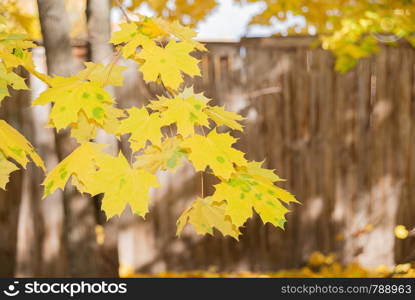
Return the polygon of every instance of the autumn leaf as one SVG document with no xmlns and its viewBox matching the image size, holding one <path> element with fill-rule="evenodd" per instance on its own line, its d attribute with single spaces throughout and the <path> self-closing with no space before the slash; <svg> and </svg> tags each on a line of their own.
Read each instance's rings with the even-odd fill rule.
<svg viewBox="0 0 415 300">
<path fill-rule="evenodd" d="M 33 146 L 15 129 L 2 120 L 0 120 L 0 150 L 6 158 L 11 158 L 13 159 L 22 166 L 25 167 L 29 161 L 28 156 L 30 157 L 35 164 L 43 169 L 45 169 L 43 161 L 35 151 Z"/>
<path fill-rule="evenodd" d="M 72 124 L 71 135 L 74 138 L 81 144 L 88 142 L 96 137 L 96 126 L 88 121 L 87 117 L 86 117 L 85 113 L 81 112 L 80 114 L 79 112 L 79 117 L 78 121 L 74 124 Z"/>
<path fill-rule="evenodd" d="M 128 68 L 124 66 L 119 66 L 112 63 L 107 65 L 99 64 L 91 62 L 84 62 L 86 68 L 78 73 L 78 77 L 81 79 L 87 80 L 101 84 L 103 86 L 107 85 L 118 86 L 123 86 L 123 78 L 122 73 Z"/>
<path fill-rule="evenodd" d="M 183 157 L 187 155 L 187 154 L 181 146 L 182 139 L 178 137 L 165 139 L 160 146 L 152 145 L 146 148 L 142 154 L 136 156 L 136 161 L 134 164 L 134 168 L 142 168 L 154 174 L 158 169 L 164 170 L 168 170 L 175 171 L 180 164 Z"/>
<path fill-rule="evenodd" d="M 244 118 L 236 113 L 229 111 L 225 111 L 224 107 L 216 106 L 207 106 L 205 109 L 206 114 L 219 126 L 224 125 L 228 126 L 230 128 L 241 131 L 243 130 L 243 127 L 237 122 L 244 120 Z"/>
<path fill-rule="evenodd" d="M 36 45 L 31 41 L 26 40 L 26 34 L 20 33 L 14 33 L 0 32 L 0 52 L 7 52 L 11 53 L 16 49 L 19 51 L 23 51 L 32 48 L 36 47 Z"/>
<path fill-rule="evenodd" d="M 71 128 L 71 137 L 75 138 L 77 142 L 81 144 L 89 141 L 96 138 L 97 130 L 97 126 L 101 127 L 106 133 L 111 134 L 119 138 L 121 134 L 119 128 L 121 123 L 119 119 L 126 116 L 124 110 L 111 106 L 106 106 L 105 117 L 102 125 L 96 123 L 88 119 L 88 118 L 84 112 L 80 111 L 78 115 L 79 117 L 77 122 L 70 124 Z M 55 127 L 53 123 L 54 122 L 50 122 L 49 127 Z"/>
<path fill-rule="evenodd" d="M 110 107 L 106 107 L 104 124 L 103 124 L 102 128 L 108 133 L 113 135 L 119 138 L 121 135 L 119 128 L 121 125 L 121 118 L 123 118 L 127 115 L 124 109 L 119 109 L 113 106 L 108 106 Z"/>
<path fill-rule="evenodd" d="M 140 67 L 140 70 L 143 74 L 144 80 L 148 82 L 152 81 L 156 82 L 159 76 L 166 87 L 174 90 L 178 89 L 183 80 L 182 72 L 192 76 L 200 76 L 201 74 L 198 65 L 198 60 L 190 55 L 190 52 L 194 49 L 193 45 L 187 42 L 177 42 L 172 40 L 168 42 L 167 47 L 159 47 L 159 46 L 148 48 L 144 47 L 136 57 L 145 61 Z"/>
<path fill-rule="evenodd" d="M 14 171 L 18 169 L 15 165 L 7 160 L 9 158 L 13 159 L 15 162 L 25 168 L 29 160 L 28 156 L 36 165 L 44 170 L 45 168 L 43 161 L 35 151 L 33 146 L 16 130 L 4 121 L 0 119 L 0 188 L 5 189 L 5 186 L 9 180 L 9 174 Z"/>
<path fill-rule="evenodd" d="M 189 86 L 191 87 L 186 87 L 179 93 L 177 95 L 178 98 L 186 99 L 192 97 L 200 101 L 205 104 L 207 104 L 212 100 L 208 98 L 202 93 L 196 93 L 193 86 Z"/>
<path fill-rule="evenodd" d="M 148 211 L 150 188 L 159 186 L 156 176 L 142 169 L 132 168 L 124 156 L 120 153 L 117 157 L 107 156 L 98 158 L 99 169 L 94 176 L 94 179 L 88 183 L 87 189 L 94 190 L 93 194 L 100 193 L 104 193 L 104 197 L 102 201 L 102 210 L 106 211 L 105 212 L 108 219 L 116 215 L 120 215 L 128 204 L 134 213 L 144 217 Z"/>
<path fill-rule="evenodd" d="M 126 119 L 122 120 L 120 125 L 119 130 L 122 134 L 131 134 L 129 141 L 131 145 L 131 149 L 135 152 L 139 150 L 145 146 L 147 141 L 151 141 L 152 145 L 157 145 L 161 143 L 162 133 L 161 134 L 162 121 L 160 117 L 159 113 L 155 113 L 149 114 L 146 108 L 137 109 L 135 106 L 127 111 L 130 116 Z"/>
<path fill-rule="evenodd" d="M 99 165 L 98 165 L 97 160 L 110 155 L 102 152 L 106 145 L 91 143 L 84 143 L 77 148 L 56 166 L 49 172 L 46 178 L 41 185 L 45 186 L 44 197 L 45 197 L 52 193 L 57 189 L 63 189 L 67 181 L 73 176 L 76 178 L 76 185 L 81 192 L 86 192 L 94 195 L 95 190 L 91 190 L 89 185 L 94 180 L 94 176 Z"/>
<path fill-rule="evenodd" d="M 197 34 L 194 30 L 188 27 L 181 25 L 179 21 L 176 20 L 171 22 L 165 20 L 161 18 L 150 18 L 147 22 L 158 26 L 159 30 L 172 35 L 181 41 L 184 41 L 192 45 L 193 48 L 201 51 L 205 51 L 207 50 L 204 45 L 194 40 Z"/>
<path fill-rule="evenodd" d="M 184 137 L 194 134 L 194 129 L 195 125 L 205 126 L 209 126 L 208 115 L 203 110 L 206 106 L 206 104 L 194 97 L 191 96 L 187 98 L 181 98 L 177 97 L 173 98 L 168 98 L 162 97 L 157 101 L 152 101 L 149 106 L 151 109 L 160 111 L 162 123 L 165 125 L 176 123 L 177 127 L 177 132 Z"/>
<path fill-rule="evenodd" d="M 179 218 L 177 222 L 177 235 L 180 235 L 185 225 L 189 223 L 193 226 L 198 234 L 209 234 L 213 235 L 213 228 L 218 229 L 224 236 L 228 235 L 238 240 L 240 233 L 239 229 L 237 228 L 225 214 L 226 208 L 226 203 L 223 202 L 219 203 L 215 202 L 210 196 L 206 198 L 197 198 L 192 204 Z"/>
<path fill-rule="evenodd" d="M 236 173 L 229 179 L 214 186 L 216 191 L 211 197 L 217 201 L 226 201 L 227 205 L 225 214 L 231 218 L 233 224 L 239 227 L 244 224 L 247 219 L 251 217 L 254 209 L 260 216 L 264 223 L 269 222 L 275 226 L 283 228 L 285 221 L 285 214 L 289 211 L 282 203 L 298 202 L 292 194 L 285 190 L 274 185 L 275 181 L 282 180 L 270 170 L 261 167 L 261 163 L 255 162 L 250 162 L 245 166 L 239 167 Z"/>
<path fill-rule="evenodd" d="M 16 165 L 8 161 L 2 153 L 0 150 L 0 189 L 6 190 L 6 185 L 9 181 L 9 175 L 14 171 L 19 169 Z"/>
<path fill-rule="evenodd" d="M 4 63 L 0 63 L 0 104 L 5 97 L 10 95 L 8 90 L 8 86 L 10 86 L 14 89 L 19 90 L 24 90 L 28 89 L 28 88 L 23 78 L 19 76 L 13 72 L 8 72 L 3 64 Z"/>
<path fill-rule="evenodd" d="M 207 136 L 194 135 L 184 140 L 182 147 L 190 149 L 189 158 L 197 171 L 204 171 L 208 165 L 213 171 L 214 175 L 221 177 L 225 179 L 229 179 L 231 175 L 235 171 L 234 164 L 241 166 L 248 164 L 244 157 L 244 153 L 231 147 L 237 141 L 228 133 L 217 133 L 216 130 L 212 130 Z"/>
<path fill-rule="evenodd" d="M 77 122 L 79 117 L 80 111 L 84 113 L 89 121 L 97 124 L 103 126 L 105 122 L 105 116 L 112 107 L 113 99 L 102 87 L 99 83 L 85 81 L 81 81 L 78 77 L 71 77 L 67 78 L 58 76 L 53 78 L 51 83 L 52 87 L 41 93 L 39 97 L 33 102 L 33 105 L 43 105 L 52 102 L 54 105 L 50 114 L 50 121 L 57 130 L 63 129 L 69 125 Z"/>
<path fill-rule="evenodd" d="M 115 45 L 126 44 L 122 46 L 122 53 L 123 57 L 127 59 L 132 57 L 135 54 L 137 47 L 141 46 L 147 48 L 154 48 L 155 44 L 148 36 L 140 32 L 138 24 L 135 21 L 130 23 L 124 23 L 120 24 L 120 30 L 113 33 L 110 42 Z"/>
</svg>

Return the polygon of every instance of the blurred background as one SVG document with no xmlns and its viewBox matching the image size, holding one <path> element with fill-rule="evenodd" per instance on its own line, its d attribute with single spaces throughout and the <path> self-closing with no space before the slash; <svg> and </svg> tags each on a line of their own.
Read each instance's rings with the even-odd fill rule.
<svg viewBox="0 0 415 300">
<path fill-rule="evenodd" d="M 195 54 L 201 61 L 202 77 L 187 82 L 195 85 L 196 92 L 203 92 L 217 104 L 246 116 L 244 135 L 236 134 L 239 139 L 237 147 L 247 152 L 247 158 L 265 162 L 264 166 L 275 170 L 278 175 L 288 180 L 282 184 L 303 204 L 293 206 L 284 231 L 253 217 L 244 228 L 239 242 L 215 232 L 213 236 L 198 236 L 189 225 L 180 238 L 176 237 L 176 220 L 200 192 L 201 181 L 190 165 L 184 164 L 175 174 L 159 172 L 161 187 L 153 193 L 151 209 L 145 220 L 132 214 L 127 208 L 121 216 L 107 221 L 100 209 L 100 199 L 80 195 L 73 191 L 58 192 L 41 201 L 43 173 L 31 164 L 28 169 L 14 172 L 6 191 L 0 190 L 0 276 L 115 276 L 131 273 L 157 273 L 167 271 L 205 270 L 211 272 L 265 272 L 304 266 L 313 252 L 334 253 L 342 264 L 356 262 L 369 269 L 383 264 L 390 267 L 415 260 L 415 248 L 412 229 L 415 225 L 415 49 L 406 40 L 396 39 L 393 45 L 378 39 L 378 52 L 358 59 L 357 64 L 344 73 L 336 71 L 336 56 L 317 45 L 316 26 L 308 26 L 306 17 L 288 12 L 283 18 L 265 26 L 247 24 L 265 8 L 261 1 L 249 1 L 243 5 L 230 0 L 204 1 L 206 6 L 199 15 L 184 12 L 180 17 L 184 23 L 196 26 L 199 40 L 205 42 L 209 52 Z M 113 51 L 108 39 L 123 18 L 121 10 L 106 0 L 70 1 L 43 1 L 20 0 L 7 8 L 12 15 L 11 7 L 18 7 L 22 16 L 34 19 L 29 31 L 40 46 L 32 51 L 38 69 L 51 74 L 67 75 L 77 72 L 86 60 L 105 62 Z M 30 103 L 46 87 L 38 80 L 20 69 L 22 76 L 29 77 L 31 91 L 13 91 L 0 107 L 0 118 L 8 121 L 32 142 L 50 169 L 75 147 L 64 132 L 58 135 L 46 127 L 49 107 L 31 107 Z M 130 68 L 124 73 L 124 86 L 111 90 L 122 107 L 140 106 L 160 94 L 159 87 L 145 83 L 133 62 L 119 61 Z M 123 1 L 124 9 L 150 15 L 158 14 L 154 4 L 138 5 L 139 1 Z M 123 150 L 128 156 L 128 145 L 125 138 L 118 143 L 103 134 L 99 139 L 113 144 L 114 151 Z M 208 192 L 214 180 L 205 175 L 203 183 Z"/>
</svg>

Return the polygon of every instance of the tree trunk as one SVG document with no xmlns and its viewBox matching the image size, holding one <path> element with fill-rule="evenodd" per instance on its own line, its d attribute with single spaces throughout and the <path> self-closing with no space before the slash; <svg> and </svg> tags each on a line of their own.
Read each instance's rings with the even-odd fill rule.
<svg viewBox="0 0 415 300">
<path fill-rule="evenodd" d="M 24 171 L 20 170 L 12 173 L 10 177 L 10 181 L 6 187 L 6 191 L 0 189 L 0 277 L 14 277 L 16 270 L 17 233 L 19 221 L 19 212 L 22 200 L 22 188 L 23 177 L 27 177 L 27 174 L 24 175 Z M 30 93 L 25 90 L 21 91 L 11 90 L 11 96 L 6 98 L 2 103 L 0 110 L 0 119 L 4 119 L 20 132 L 25 134 L 24 129 L 25 116 L 22 107 L 27 106 Z"/>
<path fill-rule="evenodd" d="M 44 176 L 43 171 L 30 162 L 22 174 L 22 180 L 20 184 L 21 202 L 20 206 L 17 233 L 16 266 L 14 275 L 17 277 L 35 277 L 41 275 L 42 261 L 42 242 L 43 237 L 42 214 L 41 210 L 42 202 L 42 189 L 40 185 Z M 38 124 L 39 117 L 30 106 L 32 93 L 28 91 L 23 92 L 17 90 L 19 97 L 12 102 L 18 101 L 17 106 L 22 117 L 22 132 L 27 139 L 34 145 L 38 153 L 44 158 L 51 157 L 55 157 L 53 152 L 49 153 L 45 152 L 45 148 L 38 147 L 39 143 L 36 139 L 36 133 L 39 126 L 42 131 L 45 124 Z M 27 71 L 23 71 L 22 78 L 29 78 L 30 86 L 32 86 L 32 79 Z M 52 131 L 45 134 L 53 137 Z"/>
<path fill-rule="evenodd" d="M 44 46 L 46 51 L 46 60 L 49 74 L 66 76 L 73 72 L 73 59 L 69 34 L 70 26 L 67 14 L 66 13 L 64 0 L 38 0 L 39 15 Z"/>
<path fill-rule="evenodd" d="M 111 0 L 88 0 L 86 10 L 88 29 L 88 52 L 87 56 L 88 60 L 99 63 L 107 64 L 113 59 L 113 48 L 109 41 L 111 34 L 111 20 L 110 16 L 111 10 Z M 114 277 L 118 276 L 118 250 L 117 246 L 118 234 L 118 220 L 110 220 L 106 223 L 106 219 L 101 209 L 101 205 L 99 197 L 94 197 L 96 205 L 97 223 L 104 228 L 104 238 L 101 243 L 100 248 L 101 260 L 101 275 Z M 117 154 L 118 150 L 117 138 L 107 134 L 103 131 L 98 131 L 97 140 L 98 142 L 111 145 L 110 153 Z M 111 85 L 105 89 L 112 95 L 114 95 L 114 89 Z"/>
<path fill-rule="evenodd" d="M 90 198 L 86 196 L 82 196 L 71 186 L 67 186 L 64 192 L 64 196 L 59 209 L 63 211 L 63 218 L 48 226 L 59 226 L 61 235 L 64 239 L 60 239 L 60 245 L 65 245 L 68 263 L 68 276 L 85 277 L 99 276 L 99 265 L 98 246 L 96 241 L 95 232 L 96 219 L 95 208 Z M 48 73 L 54 75 L 68 76 L 76 70 L 73 57 L 69 34 L 69 21 L 65 9 L 64 0 L 38 0 L 39 13 L 44 45 L 46 53 L 47 60 Z M 73 140 L 69 138 L 67 130 L 62 134 L 57 135 L 56 144 L 59 160 L 61 160 L 69 154 L 76 146 Z M 47 219 L 51 213 L 46 211 L 45 216 Z"/>
</svg>

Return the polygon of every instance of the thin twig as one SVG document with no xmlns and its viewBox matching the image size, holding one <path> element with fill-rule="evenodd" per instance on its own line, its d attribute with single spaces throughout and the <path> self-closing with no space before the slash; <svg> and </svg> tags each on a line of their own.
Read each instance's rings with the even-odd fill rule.
<svg viewBox="0 0 415 300">
<path fill-rule="evenodd" d="M 129 24 L 131 21 L 126 11 L 122 5 L 119 0 L 116 0 L 116 2 L 121 11 L 126 19 L 126 20 Z"/>
<path fill-rule="evenodd" d="M 168 98 L 173 98 L 173 95 L 172 94 L 164 84 L 162 80 L 160 80 L 161 84 L 164 89 L 166 93 Z"/>
<path fill-rule="evenodd" d="M 202 171 L 200 172 L 201 176 L 201 198 L 204 198 L 204 171 Z M 204 136 L 206 137 L 206 135 L 202 124 L 200 127 Z"/>
<path fill-rule="evenodd" d="M 201 197 L 203 200 L 204 196 L 204 172 L 202 171 L 200 172 L 201 178 Z"/>
</svg>

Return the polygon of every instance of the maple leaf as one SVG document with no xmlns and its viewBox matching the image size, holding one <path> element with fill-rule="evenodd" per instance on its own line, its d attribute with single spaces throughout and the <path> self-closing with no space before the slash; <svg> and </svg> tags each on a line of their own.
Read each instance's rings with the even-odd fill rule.
<svg viewBox="0 0 415 300">
<path fill-rule="evenodd" d="M 91 62 L 84 62 L 86 68 L 79 72 L 77 76 L 81 79 L 85 79 L 104 85 L 123 86 L 123 78 L 122 74 L 128 67 L 115 65 L 113 62 L 107 65 L 99 64 Z"/>
<path fill-rule="evenodd" d="M 207 114 L 209 118 L 213 120 L 218 126 L 225 125 L 233 129 L 242 131 L 243 129 L 241 125 L 237 122 L 244 120 L 245 118 L 234 112 L 226 111 L 223 107 L 217 106 L 203 105 L 203 111 Z M 192 87 L 185 87 L 183 91 L 178 94 L 178 98 L 186 99 L 191 97 L 195 98 L 204 104 L 208 104 L 211 100 L 203 95 L 203 93 L 195 93 L 194 88 Z"/>
<path fill-rule="evenodd" d="M 0 51 L 3 52 L 7 52 L 11 53 L 17 49 L 19 51 L 18 52 L 31 48 L 36 47 L 36 46 L 33 42 L 26 40 L 26 34 L 16 33 L 12 33 L 0 32 Z"/>
<path fill-rule="evenodd" d="M 71 137 L 76 138 L 77 142 L 81 144 L 89 141 L 96 138 L 97 128 L 98 124 L 89 120 L 82 110 L 79 114 L 78 122 L 70 124 L 71 128 Z M 125 111 L 112 106 L 107 106 L 105 113 L 105 119 L 103 125 L 99 126 L 106 132 L 115 136 L 119 138 L 121 134 L 119 131 L 120 122 L 119 118 L 125 117 Z M 54 128 L 55 126 L 50 120 L 48 127 Z"/>
<path fill-rule="evenodd" d="M 113 33 L 110 42 L 116 45 L 124 43 L 126 44 L 122 48 L 122 54 L 124 58 L 128 59 L 134 55 L 138 46 L 146 47 L 147 48 L 151 48 L 155 47 L 155 44 L 147 35 L 140 32 L 138 24 L 135 21 L 130 23 L 124 23 L 120 24 L 121 30 Z"/>
<path fill-rule="evenodd" d="M 102 201 L 102 210 L 106 211 L 105 212 L 108 219 L 116 215 L 120 215 L 128 204 L 134 213 L 144 217 L 148 211 L 149 199 L 149 194 L 150 188 L 159 186 L 156 176 L 142 169 L 138 169 L 132 168 L 125 157 L 120 153 L 117 157 L 107 156 L 98 158 L 99 169 L 94 176 L 94 180 L 88 182 L 87 189 L 94 190 L 93 194 L 100 193 L 104 193 L 104 197 Z"/>
<path fill-rule="evenodd" d="M 18 169 L 15 165 L 7 160 L 7 158 L 10 158 L 20 165 L 21 165 L 24 169 L 29 161 L 28 156 L 30 157 L 35 164 L 44 170 L 45 168 L 44 164 L 42 160 L 35 151 L 34 148 L 19 132 L 2 120 L 0 120 L 0 188 L 5 189 L 5 186 L 9 180 L 9 174 L 14 171 Z"/>
<path fill-rule="evenodd" d="M 11 158 L 25 168 L 29 160 L 27 156 L 29 156 L 36 165 L 44 170 L 45 169 L 43 161 L 35 151 L 33 146 L 15 129 L 2 120 L 0 120 L 0 150 L 6 158 Z"/>
<path fill-rule="evenodd" d="M 15 165 L 7 160 L 5 156 L 0 151 L 0 189 L 6 190 L 6 185 L 9 181 L 9 175 L 16 170 L 20 169 Z"/>
<path fill-rule="evenodd" d="M 74 138 L 81 144 L 88 142 L 96 137 L 96 126 L 88 121 L 87 117 L 86 116 L 82 111 L 80 114 L 79 112 L 79 118 L 77 122 L 78 123 L 72 124 L 71 135 Z"/>
<path fill-rule="evenodd" d="M 106 145 L 91 143 L 88 142 L 81 145 L 77 148 L 49 172 L 42 185 L 45 185 L 44 198 L 55 191 L 57 189 L 63 189 L 66 183 L 72 176 L 76 177 L 76 185 L 81 192 L 87 192 L 93 194 L 96 190 L 90 191 L 86 187 L 92 180 L 98 166 L 97 160 L 109 155 L 102 151 Z"/>
<path fill-rule="evenodd" d="M 202 102 L 205 104 L 207 104 L 212 100 L 206 97 L 205 97 L 203 93 L 196 93 L 193 86 L 189 86 L 191 87 L 185 87 L 181 92 L 177 94 L 177 97 L 184 99 L 186 99 L 192 97 L 193 97 Z"/>
<path fill-rule="evenodd" d="M 37 77 L 47 83 L 49 77 L 36 71 L 34 63 L 33 64 L 32 54 L 29 50 L 29 48 L 37 47 L 33 42 L 26 40 L 26 34 L 12 33 L 0 32 L 0 55 L 2 62 L 8 71 L 14 68 L 19 66 L 23 66 L 30 72 Z M 7 27 L 7 21 L 4 25 Z"/>
<path fill-rule="evenodd" d="M 185 98 L 178 98 L 180 97 L 170 98 L 160 97 L 160 100 L 151 102 L 149 106 L 151 109 L 161 111 L 161 118 L 164 125 L 168 125 L 176 123 L 178 133 L 185 137 L 194 133 L 194 125 L 209 126 L 208 115 L 202 110 L 206 107 L 205 103 L 192 96 Z"/>
<path fill-rule="evenodd" d="M 112 134 L 117 137 L 121 136 L 121 134 L 119 128 L 121 124 L 121 123 L 120 119 L 124 117 L 125 117 L 125 110 L 116 108 L 117 107 L 109 106 L 106 109 L 104 123 L 102 127 L 106 132 Z"/>
<path fill-rule="evenodd" d="M 215 192 L 212 198 L 219 202 L 225 200 L 227 205 L 225 214 L 231 218 L 233 224 L 239 227 L 244 224 L 246 220 L 252 216 L 252 209 L 254 209 L 260 216 L 264 223 L 269 222 L 275 226 L 283 228 L 285 221 L 285 214 L 289 211 L 282 203 L 298 202 L 292 194 L 285 190 L 274 185 L 274 181 L 282 180 L 270 170 L 261 167 L 262 163 L 254 162 L 250 162 L 245 166 L 239 167 L 236 173 L 229 179 L 214 186 Z"/>
<path fill-rule="evenodd" d="M 233 148 L 232 145 L 236 142 L 235 138 L 231 137 L 229 133 L 217 133 L 216 130 L 212 130 L 207 136 L 194 135 L 184 140 L 182 147 L 190 149 L 189 158 L 196 170 L 203 171 L 208 166 L 210 167 L 215 175 L 223 178 L 228 179 L 235 170 L 233 164 L 240 166 L 248 164 L 244 157 L 244 153 Z"/>
<path fill-rule="evenodd" d="M 180 164 L 181 159 L 187 154 L 181 146 L 182 139 L 177 137 L 165 139 L 160 146 L 153 145 L 145 149 L 143 154 L 136 156 L 136 161 L 134 164 L 134 168 L 142 168 L 149 171 L 149 172 L 154 173 L 159 169 L 166 170 L 170 170 L 175 171 Z"/>
<path fill-rule="evenodd" d="M 205 110 L 206 114 L 219 126 L 224 125 L 228 126 L 230 128 L 241 131 L 243 130 L 243 127 L 237 122 L 244 120 L 244 118 L 238 114 L 230 111 L 225 111 L 224 107 L 216 106 L 207 106 Z"/>
<path fill-rule="evenodd" d="M 231 222 L 230 218 L 225 215 L 226 207 L 226 203 L 224 202 L 217 203 L 210 197 L 205 198 L 197 198 L 188 209 L 185 210 L 179 218 L 177 222 L 177 234 L 179 237 L 184 227 L 188 222 L 193 226 L 198 234 L 209 234 L 213 235 L 213 228 L 218 229 L 224 236 L 228 235 L 238 240 L 240 233 L 239 229 Z"/>
<path fill-rule="evenodd" d="M 142 73 L 145 81 L 156 81 L 159 77 L 167 88 L 178 89 L 180 85 L 183 81 L 182 72 L 192 76 L 200 76 L 201 74 L 198 65 L 199 60 L 189 55 L 192 50 L 193 52 L 193 45 L 187 42 L 178 42 L 170 40 L 165 48 L 157 46 L 149 48 L 144 47 L 137 56 L 138 59 L 143 59 L 145 62 L 139 67 Z"/>
<path fill-rule="evenodd" d="M 73 123 L 77 123 L 80 112 L 84 112 L 87 118 L 91 121 L 103 126 L 105 121 L 105 116 L 112 107 L 113 100 L 109 94 L 105 91 L 99 83 L 82 81 L 77 77 L 70 77 L 68 78 L 57 76 L 51 80 L 52 86 L 41 94 L 33 103 L 33 105 L 43 105 L 51 102 L 55 104 L 52 109 L 50 115 L 50 121 L 57 130 L 64 128 Z"/>
<path fill-rule="evenodd" d="M 28 89 L 28 88 L 23 78 L 19 76 L 13 72 L 8 72 L 3 64 L 4 63 L 0 63 L 0 104 L 5 97 L 10 95 L 7 86 L 11 86 L 13 88 L 17 90 L 21 90 Z"/>
<path fill-rule="evenodd" d="M 174 36 L 180 40 L 191 44 L 193 48 L 201 51 L 205 51 L 207 50 L 204 45 L 194 40 L 197 34 L 194 30 L 188 27 L 181 25 L 179 21 L 176 20 L 172 22 L 165 20 L 161 18 L 147 18 L 146 23 L 144 23 L 145 28 L 149 28 L 153 29 L 149 32 L 157 32 L 160 36 L 162 32 L 166 35 L 169 34 Z"/>
<path fill-rule="evenodd" d="M 139 27 L 142 33 L 151 38 L 159 40 L 163 38 L 168 38 L 169 33 L 159 26 L 155 21 L 158 18 L 144 16 L 142 21 L 139 22 Z"/>
<path fill-rule="evenodd" d="M 123 134 L 131 133 L 129 140 L 131 145 L 131 149 L 135 152 L 144 147 L 147 141 L 151 141 L 151 143 L 156 145 L 160 144 L 162 136 L 161 129 L 162 125 L 162 121 L 158 113 L 149 114 L 146 108 L 144 107 L 140 109 L 134 107 L 128 110 L 129 118 L 122 120 L 120 126 L 118 130 Z"/>
</svg>

